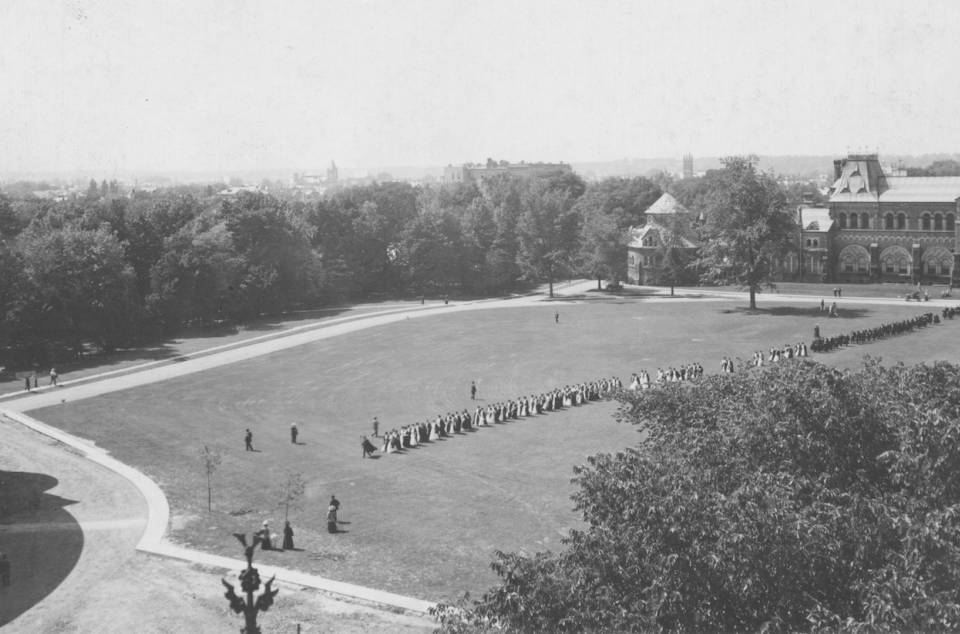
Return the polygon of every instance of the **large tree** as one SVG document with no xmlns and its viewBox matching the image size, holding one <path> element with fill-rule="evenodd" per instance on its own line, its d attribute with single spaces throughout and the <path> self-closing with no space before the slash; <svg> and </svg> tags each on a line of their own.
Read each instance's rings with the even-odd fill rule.
<svg viewBox="0 0 960 634">
<path fill-rule="evenodd" d="M 669 286 L 673 297 L 676 285 L 688 283 L 696 279 L 695 263 L 696 257 L 695 245 L 689 238 L 692 234 L 692 229 L 689 214 L 673 214 L 662 221 L 661 227 L 659 231 L 656 256 L 658 263 L 657 272 L 654 284 Z"/>
<path fill-rule="evenodd" d="M 698 386 L 677 385 L 621 395 L 620 419 L 647 432 L 639 446 L 613 455 L 597 455 L 577 470 L 575 503 L 587 526 L 571 533 L 562 552 L 531 555 L 500 554 L 494 566 L 502 582 L 464 611 L 441 609 L 445 632 L 848 631 L 956 631 L 960 626 L 960 392 L 952 388 L 960 379 L 960 367 L 953 365 L 883 367 L 870 360 L 860 372 L 843 373 L 803 360 L 743 373 L 711 376 Z"/>
<path fill-rule="evenodd" d="M 452 285 L 462 282 L 463 274 L 463 244 L 460 221 L 454 214 L 439 206 L 435 197 L 427 196 L 417 217 L 409 223 L 402 233 L 399 246 L 399 260 L 406 270 L 412 287 L 420 293 L 446 291 Z"/>
<path fill-rule="evenodd" d="M 785 196 L 772 175 L 758 172 L 750 158 L 732 157 L 723 160 L 723 169 L 710 171 L 704 179 L 708 190 L 700 210 L 705 217 L 699 263 L 702 278 L 706 283 L 736 284 L 748 289 L 750 309 L 756 308 L 756 293 L 765 285 L 772 285 L 772 273 L 775 264 L 788 247 L 796 227 L 786 208 Z"/>
<path fill-rule="evenodd" d="M 572 208 L 575 201 L 566 187 L 552 187 L 547 180 L 531 179 L 522 196 L 522 211 L 518 221 L 519 243 L 518 262 L 526 278 L 533 281 L 547 281 L 549 288 L 549 296 L 553 298 L 553 285 L 557 278 L 571 270 L 577 245 L 578 227 L 578 217 Z"/>
<path fill-rule="evenodd" d="M 151 292 L 147 299 L 147 307 L 166 329 L 174 329 L 191 322 L 207 325 L 219 318 L 240 316 L 245 313 L 239 293 L 239 285 L 247 264 L 237 252 L 231 235 L 225 223 L 209 212 L 189 223 L 164 242 L 163 255 L 151 269 Z"/>
<path fill-rule="evenodd" d="M 50 223 L 38 222 L 33 224 L 18 237 L 17 248 L 21 256 L 29 295 L 27 300 L 34 314 L 35 336 L 55 345 L 64 343 L 79 352 L 85 343 L 92 342 L 103 349 L 110 350 L 131 340 L 135 335 L 138 322 L 134 272 L 125 259 L 124 247 L 106 225 L 94 230 L 82 229 L 72 222 L 66 222 L 59 228 Z"/>
<path fill-rule="evenodd" d="M 247 317 L 256 317 L 265 311 L 279 312 L 310 301 L 316 297 L 321 281 L 319 260 L 311 245 L 312 229 L 292 205 L 263 194 L 243 194 L 235 201 L 224 203 L 220 212 L 232 237 L 235 248 L 244 261 L 245 266 L 238 290 Z"/>
</svg>

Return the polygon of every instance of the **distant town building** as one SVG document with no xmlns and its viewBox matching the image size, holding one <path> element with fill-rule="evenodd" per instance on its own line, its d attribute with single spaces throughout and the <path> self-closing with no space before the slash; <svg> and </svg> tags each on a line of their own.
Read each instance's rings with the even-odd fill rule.
<svg viewBox="0 0 960 634">
<path fill-rule="evenodd" d="M 688 153 L 683 156 L 682 177 L 685 179 L 689 178 L 693 178 L 695 174 L 694 170 L 694 166 L 693 155 Z"/>
<path fill-rule="evenodd" d="M 318 174 L 294 173 L 293 178 L 293 185 L 298 188 L 308 190 L 312 190 L 320 192 L 338 186 L 339 180 L 338 169 L 334 161 L 331 161 L 330 167 L 327 168 L 325 176 Z"/>
<path fill-rule="evenodd" d="M 482 165 L 470 163 L 455 166 L 451 164 L 444 168 L 442 183 L 449 184 L 475 182 L 501 174 L 508 174 L 522 176 L 539 176 L 555 172 L 561 172 L 572 173 L 572 167 L 565 163 L 510 163 L 506 161 L 495 161 L 488 159 L 487 163 Z"/>
<path fill-rule="evenodd" d="M 646 221 L 644 225 L 629 230 L 627 279 L 628 283 L 643 284 L 656 284 L 663 270 L 663 245 L 674 243 L 694 254 L 699 247 L 691 225 L 691 213 L 670 194 L 665 193 L 645 211 Z"/>
</svg>

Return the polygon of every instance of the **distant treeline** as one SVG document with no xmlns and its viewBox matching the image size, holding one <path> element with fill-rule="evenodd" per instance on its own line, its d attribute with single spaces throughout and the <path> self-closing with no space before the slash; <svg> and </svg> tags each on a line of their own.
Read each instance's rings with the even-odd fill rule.
<svg viewBox="0 0 960 634">
<path fill-rule="evenodd" d="M 692 209 L 709 197 L 710 178 L 676 181 L 662 173 L 653 178 L 612 178 L 588 185 L 575 173 L 559 172 L 534 178 L 505 175 L 459 186 L 418 186 L 394 182 L 344 188 L 310 201 L 252 192 L 226 197 L 210 186 L 183 186 L 125 195 L 116 183 L 92 182 L 86 192 L 61 201 L 38 198 L 23 184 L 0 195 L 0 366 L 14 367 L 57 361 L 88 350 L 109 351 L 165 336 L 189 326 L 245 322 L 262 316 L 322 306 L 377 294 L 396 296 L 479 296 L 508 292 L 534 282 L 551 282 L 574 275 L 616 281 L 626 277 L 626 229 L 644 223 L 644 212 L 667 189 Z M 794 184 L 786 197 L 801 196 Z"/>
</svg>

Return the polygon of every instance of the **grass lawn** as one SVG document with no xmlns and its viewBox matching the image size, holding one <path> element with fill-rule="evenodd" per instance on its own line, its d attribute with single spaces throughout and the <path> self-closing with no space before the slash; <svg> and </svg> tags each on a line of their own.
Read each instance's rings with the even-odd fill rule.
<svg viewBox="0 0 960 634">
<path fill-rule="evenodd" d="M 825 337 L 920 314 L 926 307 L 916 304 L 841 308 L 841 318 L 828 320 L 809 305 L 776 304 L 766 296 L 758 312 L 725 300 L 610 298 L 436 315 L 365 330 L 191 376 L 32 412 L 37 418 L 93 440 L 152 476 L 165 490 L 173 512 L 171 539 L 221 554 L 240 555 L 231 531 L 253 531 L 267 517 L 279 533 L 284 515 L 276 508 L 277 492 L 287 472 L 302 472 L 308 483 L 305 503 L 291 515 L 299 551 L 258 554 L 257 560 L 295 567 L 333 578 L 433 600 L 449 599 L 486 589 L 495 579 L 488 566 L 496 549 L 533 551 L 559 548 L 562 534 L 581 523 L 570 502 L 572 467 L 593 453 L 615 451 L 639 440 L 636 430 L 611 421 L 615 403 L 598 403 L 488 428 L 397 454 L 362 460 L 359 442 L 376 414 L 383 430 L 470 405 L 469 383 L 477 380 L 481 404 L 614 374 L 626 381 L 632 371 L 699 361 L 713 374 L 722 356 L 749 358 L 753 351 L 809 339 L 817 322 Z M 857 367 L 864 354 L 911 363 L 935 359 L 956 360 L 952 344 L 960 333 L 960 318 L 920 332 L 813 357 L 839 367 Z M 224 461 L 214 477 L 214 512 L 206 512 L 206 489 L 198 451 L 202 444 L 218 447 Z M 341 500 L 342 533 L 330 536 L 325 530 L 326 503 L 332 493 Z M 256 453 L 243 451 L 244 428 L 253 430 Z M 289 438 L 289 424 L 296 421 L 304 444 L 292 445 Z M 560 324 L 553 324 L 554 310 L 560 311 Z"/>
</svg>

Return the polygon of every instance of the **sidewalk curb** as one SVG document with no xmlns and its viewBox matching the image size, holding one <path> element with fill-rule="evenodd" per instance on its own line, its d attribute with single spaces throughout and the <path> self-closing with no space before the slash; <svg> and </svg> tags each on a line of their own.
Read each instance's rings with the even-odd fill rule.
<svg viewBox="0 0 960 634">
<path fill-rule="evenodd" d="M 0 416 L 54 439 L 82 453 L 84 457 L 122 476 L 134 485 L 145 499 L 148 510 L 147 524 L 136 547 L 137 551 L 231 571 L 239 571 L 246 567 L 245 561 L 181 547 L 168 542 L 164 538 L 170 515 L 169 504 L 161 488 L 150 477 L 110 456 L 108 451 L 88 441 L 64 432 L 22 413 L 0 409 Z M 261 576 L 275 576 L 278 581 L 299 586 L 314 588 L 354 602 L 359 601 L 419 615 L 428 615 L 434 603 L 414 598 L 321 577 L 294 570 L 272 566 L 260 566 Z"/>
</svg>

